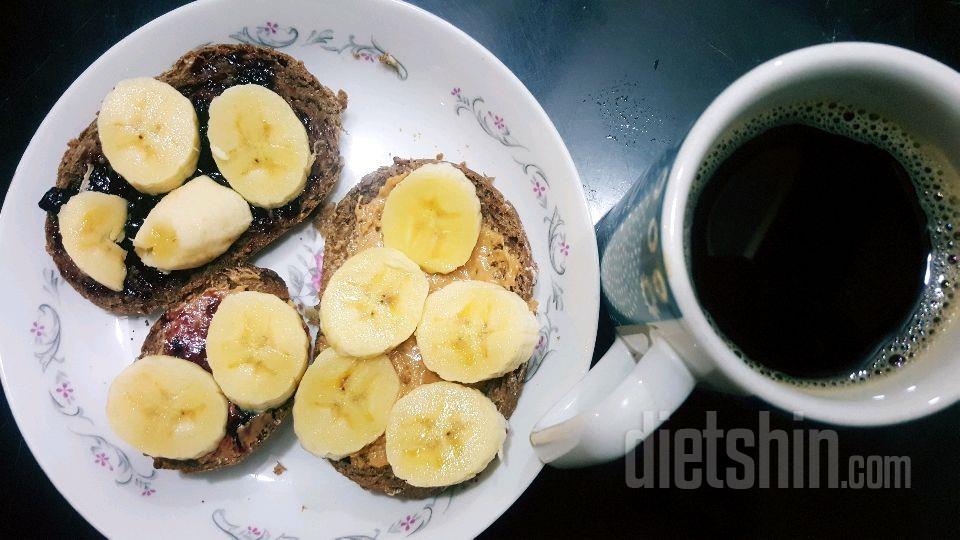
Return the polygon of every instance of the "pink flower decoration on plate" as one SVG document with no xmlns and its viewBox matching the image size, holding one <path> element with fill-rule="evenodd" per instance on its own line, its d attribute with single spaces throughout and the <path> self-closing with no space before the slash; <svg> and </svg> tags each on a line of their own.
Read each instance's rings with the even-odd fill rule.
<svg viewBox="0 0 960 540">
<path fill-rule="evenodd" d="M 495 115 L 488 111 L 488 115 L 492 118 L 495 126 L 498 130 L 502 131 L 506 130 L 505 122 L 503 118 L 498 115 Z"/>
<path fill-rule="evenodd" d="M 560 245 L 559 246 L 560 252 L 565 256 L 569 256 L 570 250 L 570 245 L 565 242 L 566 241 L 561 241 Z"/>
<path fill-rule="evenodd" d="M 255 536 L 258 537 L 262 535 L 262 531 L 261 531 L 256 527 L 252 526 L 248 526 L 248 532 L 249 532 Z"/>
<path fill-rule="evenodd" d="M 272 34 L 276 34 L 279 27 L 278 23 L 267 21 L 264 28 L 267 32 Z"/>
<path fill-rule="evenodd" d="M 156 493 L 156 490 L 146 485 L 141 493 L 141 496 L 148 497 L 149 497 Z"/>
<path fill-rule="evenodd" d="M 400 523 L 400 527 L 407 531 L 408 531 L 412 528 L 416 521 L 415 517 L 411 515 L 407 515 Z"/>
<path fill-rule="evenodd" d="M 100 452 L 95 455 L 95 462 L 102 467 L 108 467 L 112 472 L 113 468 L 110 463 L 110 459 L 105 452 Z"/>
<path fill-rule="evenodd" d="M 56 392 L 60 394 L 62 398 L 68 401 L 72 399 L 74 390 L 68 382 L 63 382 L 56 388 Z"/>
<path fill-rule="evenodd" d="M 452 88 L 451 95 L 458 97 L 458 98 L 461 97 L 461 89 L 458 87 Z"/>
<path fill-rule="evenodd" d="M 319 291 L 322 275 L 322 269 L 324 257 L 324 251 L 319 251 L 315 253 L 314 258 L 315 267 L 311 272 L 311 285 L 315 291 Z"/>
<path fill-rule="evenodd" d="M 538 181 L 534 182 L 533 190 L 535 194 L 536 194 L 538 198 L 542 198 L 546 190 L 546 186 Z"/>
<path fill-rule="evenodd" d="M 44 325 L 40 324 L 39 321 L 33 321 L 30 331 L 33 334 L 38 338 L 43 336 L 45 329 Z"/>
</svg>

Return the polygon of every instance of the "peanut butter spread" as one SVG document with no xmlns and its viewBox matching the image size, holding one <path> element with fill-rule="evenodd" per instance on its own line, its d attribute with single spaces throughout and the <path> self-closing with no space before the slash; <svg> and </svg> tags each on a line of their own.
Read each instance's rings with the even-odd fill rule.
<svg viewBox="0 0 960 540">
<path fill-rule="evenodd" d="M 523 269 L 518 257 L 507 248 L 504 237 L 490 226 L 484 216 L 476 246 L 466 263 L 448 274 L 427 274 L 431 293 L 455 281 L 470 280 L 480 280 L 495 283 L 509 289 L 514 286 Z M 364 204 L 358 204 L 355 210 L 357 232 L 348 245 L 348 255 L 351 256 L 366 249 L 383 245 L 380 221 L 387 196 L 397 184 L 406 177 L 406 173 L 388 178 L 375 197 Z M 443 380 L 424 366 L 414 335 L 387 353 L 401 381 L 400 397 L 420 385 Z M 354 466 L 379 468 L 388 466 L 385 449 L 385 437 L 381 437 L 349 457 Z M 536 303 L 530 300 L 531 310 L 536 311 Z"/>
</svg>

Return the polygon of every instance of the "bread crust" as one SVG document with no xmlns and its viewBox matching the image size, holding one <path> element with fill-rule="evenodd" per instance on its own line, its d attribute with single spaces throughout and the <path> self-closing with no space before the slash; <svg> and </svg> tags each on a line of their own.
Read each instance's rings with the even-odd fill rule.
<svg viewBox="0 0 960 540">
<path fill-rule="evenodd" d="M 237 464 L 247 457 L 269 437 L 282 423 L 292 410 L 293 396 L 287 402 L 276 408 L 253 415 L 228 432 L 214 451 L 197 459 L 181 460 L 154 457 L 154 467 L 158 469 L 173 469 L 188 473 L 211 471 Z M 206 286 L 202 291 L 171 306 L 151 328 L 142 346 L 139 358 L 150 355 L 165 355 L 178 356 L 169 346 L 164 337 L 166 331 L 178 312 L 209 291 L 225 294 L 247 290 L 272 294 L 286 301 L 290 300 L 288 289 L 281 277 L 272 270 L 244 265 L 228 268 L 208 278 Z M 205 362 L 196 362 L 209 371 Z"/>
<path fill-rule="evenodd" d="M 319 296 L 323 293 L 331 276 L 350 255 L 349 250 L 358 235 L 356 208 L 371 201 L 389 178 L 411 171 L 425 164 L 441 162 L 442 159 L 408 159 L 394 158 L 394 163 L 367 174 L 336 206 L 330 214 L 317 217 L 317 224 L 326 239 Z M 492 180 L 460 164 L 450 163 L 463 172 L 474 185 L 481 204 L 482 223 L 501 234 L 510 251 L 518 257 L 522 270 L 511 290 L 529 302 L 533 297 L 536 269 L 528 239 L 516 210 L 492 184 Z M 425 498 L 440 492 L 445 488 L 425 488 L 412 486 L 394 475 L 390 466 L 376 467 L 354 463 L 352 456 L 338 460 L 330 460 L 334 468 L 367 490 L 403 498 Z M 495 404 L 504 417 L 510 418 L 522 391 L 527 362 L 517 369 L 501 377 L 470 385 L 485 393 Z M 327 346 L 321 332 L 317 337 L 314 355 Z"/>
<path fill-rule="evenodd" d="M 155 78 L 172 85 L 193 101 L 201 120 L 201 140 L 205 143 L 206 108 L 214 97 L 230 86 L 250 82 L 266 85 L 283 97 L 305 125 L 310 143 L 316 156 L 304 191 L 290 204 L 280 209 L 269 211 L 254 209 L 254 223 L 226 252 L 210 263 L 194 269 L 177 271 L 161 276 L 155 270 L 144 267 L 134 253 L 127 256 L 128 276 L 124 291 L 118 292 L 108 289 L 82 272 L 64 250 L 56 216 L 49 212 L 45 223 L 46 247 L 63 277 L 82 295 L 95 304 L 114 313 L 130 315 L 152 313 L 205 288 L 210 277 L 221 270 L 241 263 L 273 242 L 294 226 L 308 218 L 314 210 L 332 191 L 342 168 L 342 159 L 338 151 L 341 128 L 341 115 L 348 101 L 343 90 L 336 94 L 319 83 L 300 61 L 275 50 L 247 45 L 216 44 L 202 47 L 186 53 L 168 70 Z M 91 173 L 113 175 L 131 197 L 140 196 L 113 171 L 103 154 L 95 120 L 75 139 L 70 141 L 58 169 L 56 188 L 76 191 Z M 197 171 L 191 177 L 201 174 L 218 175 L 205 144 Z"/>
</svg>

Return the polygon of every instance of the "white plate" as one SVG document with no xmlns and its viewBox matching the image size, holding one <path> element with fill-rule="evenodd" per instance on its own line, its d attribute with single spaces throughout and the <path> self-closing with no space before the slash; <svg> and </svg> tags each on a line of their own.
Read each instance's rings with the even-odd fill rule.
<svg viewBox="0 0 960 540">
<path fill-rule="evenodd" d="M 111 48 L 72 84 L 41 125 L 22 158 L 0 214 L 0 299 L 0 378 L 17 422 L 34 455 L 58 489 L 98 530 L 111 537 L 165 537 L 306 538 L 432 536 L 444 538 L 474 536 L 495 520 L 523 492 L 542 467 L 526 439 L 532 425 L 588 368 L 595 337 L 598 307 L 598 265 L 594 233 L 575 167 L 556 130 L 534 98 L 501 62 L 462 32 L 416 7 L 384 0 L 348 0 L 234 3 L 214 0 L 184 6 L 150 23 Z M 531 375 L 513 418 L 504 460 L 489 468 L 478 482 L 424 501 L 403 501 L 367 493 L 300 448 L 288 423 L 245 463 L 224 471 L 192 476 L 153 470 L 148 459 L 129 448 L 110 431 L 104 415 L 105 392 L 112 378 L 137 355 L 149 321 L 144 318 L 114 317 L 87 302 L 60 279 L 43 247 L 43 212 L 35 205 L 53 182 L 65 145 L 91 121 L 104 95 L 121 78 L 159 74 L 187 50 L 204 43 L 239 41 L 275 47 L 300 59 L 326 85 L 349 93 L 342 149 L 347 164 L 332 200 L 339 200 L 361 176 L 397 156 L 433 156 L 439 152 L 496 178 L 496 185 L 516 207 L 528 233 L 540 271 L 536 289 L 543 337 L 530 366 Z M 312 304 L 322 242 L 309 227 L 300 228 L 254 262 L 278 270 L 300 302 Z M 380 46 L 400 62 L 397 71 L 375 61 Z M 288 470 L 280 476 L 272 472 L 278 461 Z"/>
</svg>

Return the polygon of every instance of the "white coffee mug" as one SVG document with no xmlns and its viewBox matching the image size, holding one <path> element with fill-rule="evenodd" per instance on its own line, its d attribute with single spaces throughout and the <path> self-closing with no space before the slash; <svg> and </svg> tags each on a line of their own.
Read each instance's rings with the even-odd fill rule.
<svg viewBox="0 0 960 540">
<path fill-rule="evenodd" d="M 807 418 L 843 425 L 868 426 L 896 423 L 928 415 L 960 399 L 960 324 L 949 320 L 925 350 L 903 367 L 861 383 L 833 387 L 801 386 L 762 375 L 736 356 L 708 321 L 693 291 L 685 255 L 685 213 L 695 175 L 709 152 L 738 122 L 779 106 L 788 106 L 813 99 L 835 100 L 864 108 L 897 124 L 926 145 L 939 150 L 954 182 L 960 169 L 960 73 L 925 56 L 896 47 L 867 43 L 835 43 L 796 50 L 760 65 L 733 83 L 702 114 L 678 149 L 652 167 L 598 226 L 601 254 L 601 280 L 605 302 L 618 327 L 618 339 L 597 365 L 539 421 L 529 438 L 542 462 L 562 467 L 583 466 L 619 458 L 660 425 L 684 401 L 698 382 L 725 391 L 757 396 L 776 406 Z M 809 329 L 783 329 L 798 333 L 815 330 L 816 320 Z"/>
</svg>

